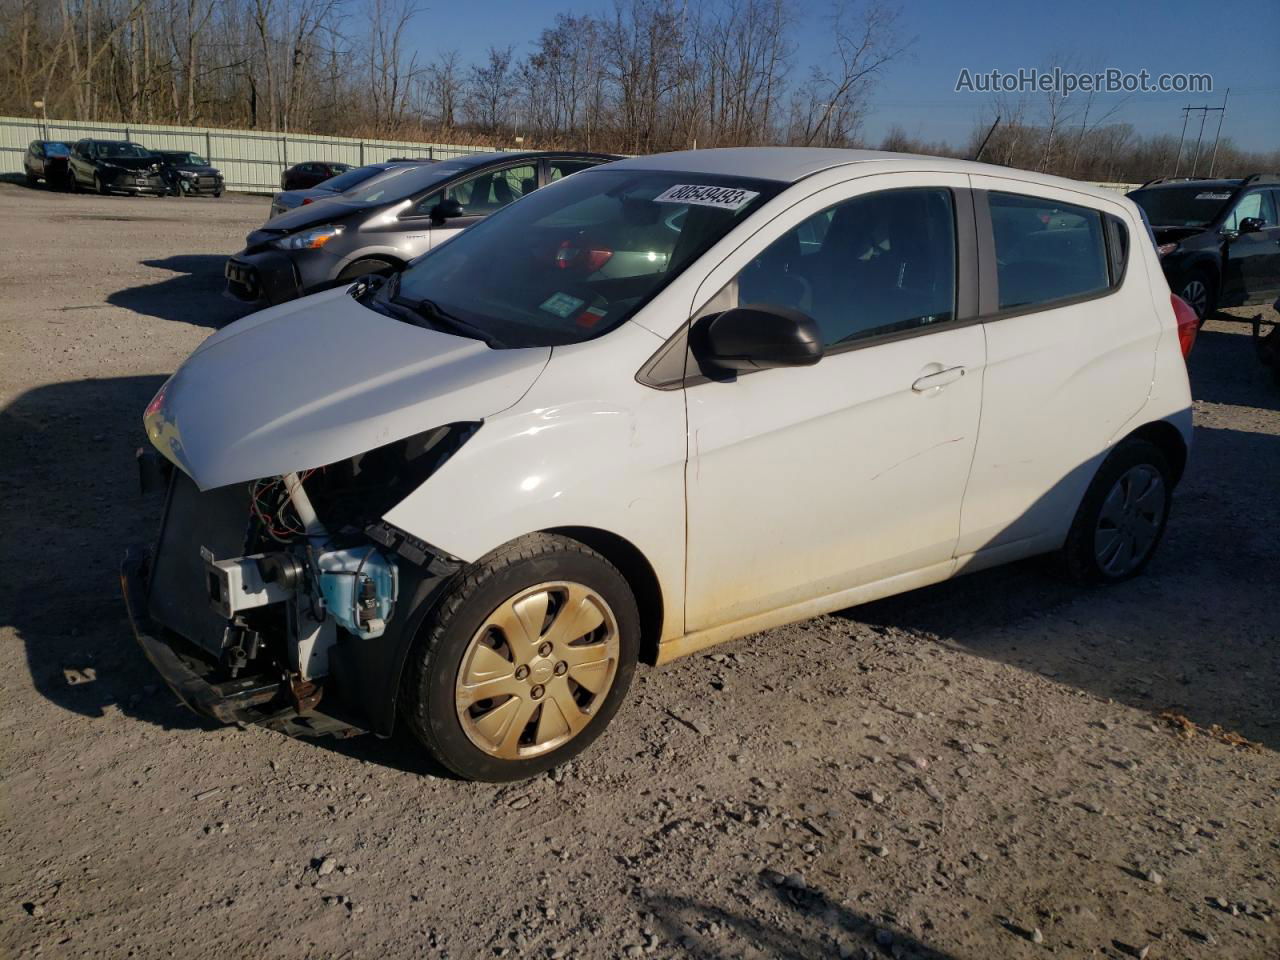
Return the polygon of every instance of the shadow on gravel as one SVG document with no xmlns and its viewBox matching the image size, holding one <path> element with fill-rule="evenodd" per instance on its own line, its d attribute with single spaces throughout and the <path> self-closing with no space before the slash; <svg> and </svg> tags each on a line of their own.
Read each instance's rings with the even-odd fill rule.
<svg viewBox="0 0 1280 960">
<path fill-rule="evenodd" d="M 164 379 L 156 375 L 63 383 L 30 390 L 0 411 L 0 524 L 6 548 L 0 560 L 0 624 L 14 627 L 24 647 L 33 685 L 44 697 L 72 713 L 96 719 L 112 709 L 166 728 L 196 728 L 204 725 L 169 693 L 132 639 L 119 589 L 118 568 L 124 545 L 152 539 L 158 522 L 159 500 L 144 501 L 138 496 L 133 451 L 142 442 L 141 413 Z"/>
<path fill-rule="evenodd" d="M 1244 334 L 1205 329 L 1200 331 L 1189 365 L 1196 399 L 1215 404 L 1234 405 L 1280 412 L 1280 389 L 1271 373 L 1258 360 L 1248 321 L 1226 316 L 1223 320 L 1239 322 L 1246 330 Z"/>
<path fill-rule="evenodd" d="M 141 261 L 141 265 L 165 272 L 165 277 L 154 283 L 127 288 L 110 294 L 107 298 L 108 303 L 143 315 L 205 327 L 218 328 L 255 311 L 258 307 L 223 297 L 224 282 L 223 269 L 227 258 L 220 255 L 178 255 L 165 258 Z"/>
<path fill-rule="evenodd" d="M 745 893 L 755 888 L 766 893 L 759 914 L 780 919 L 768 923 L 739 911 L 730 910 L 709 902 L 649 890 L 636 894 L 640 907 L 653 915 L 654 926 L 661 926 L 663 940 L 683 947 L 682 955 L 708 960 L 725 960 L 747 956 L 806 959 L 817 957 L 889 957 L 922 960 L 949 960 L 954 955 L 935 950 L 899 928 L 888 917 L 879 922 L 842 904 L 799 878 L 784 878 L 767 871 L 758 877 L 741 877 L 734 889 Z"/>
</svg>

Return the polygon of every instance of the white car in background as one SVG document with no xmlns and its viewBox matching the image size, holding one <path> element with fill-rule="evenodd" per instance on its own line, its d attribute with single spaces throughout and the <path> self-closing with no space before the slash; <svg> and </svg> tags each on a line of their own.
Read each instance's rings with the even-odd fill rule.
<svg viewBox="0 0 1280 960">
<path fill-rule="evenodd" d="M 1177 313 L 1136 206 L 1113 193 L 1050 177 L 959 161 L 856 151 L 765 148 L 698 151 L 619 160 L 532 192 L 389 279 L 365 280 L 252 315 L 212 335 L 166 383 L 144 415 L 149 438 L 172 467 L 164 523 L 154 550 L 129 552 L 123 579 L 142 647 L 182 698 L 204 714 L 302 733 L 354 727 L 388 735 L 399 716 L 435 758 L 464 777 L 498 781 L 531 776 L 583 750 L 615 715 L 640 657 L 659 663 L 741 636 L 1030 555 L 1055 552 L 1075 580 L 1113 583 L 1142 572 L 1159 543 L 1191 440 L 1191 402 L 1184 360 L 1196 323 Z"/>
</svg>

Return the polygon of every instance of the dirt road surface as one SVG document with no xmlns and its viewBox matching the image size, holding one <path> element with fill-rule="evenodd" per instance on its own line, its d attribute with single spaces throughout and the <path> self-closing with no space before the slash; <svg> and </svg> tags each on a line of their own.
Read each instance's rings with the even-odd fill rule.
<svg viewBox="0 0 1280 960">
<path fill-rule="evenodd" d="M 441 778 L 406 738 L 308 742 L 198 722 L 161 686 L 128 634 L 114 574 L 123 544 L 151 538 L 156 507 L 136 498 L 132 450 L 141 443 L 140 413 L 163 378 L 213 329 L 247 311 L 219 297 L 221 263 L 266 212 L 265 199 L 167 200 L 69 196 L 0 183 L 0 742 L 3 760 L 0 896 L 0 956 L 24 957 L 420 958 L 425 957 L 1120 957 L 1276 959 L 1280 950 L 1280 393 L 1254 360 L 1245 324 L 1227 317 L 1207 324 L 1191 361 L 1198 439 L 1165 544 L 1145 577 L 1117 588 L 1086 592 L 1052 580 L 1038 563 L 1020 564 L 742 640 L 661 669 L 642 669 L 628 703 L 590 754 L 550 776 L 500 787 Z M 1182 734 L 1158 715 L 1167 709 L 1187 719 Z"/>
</svg>

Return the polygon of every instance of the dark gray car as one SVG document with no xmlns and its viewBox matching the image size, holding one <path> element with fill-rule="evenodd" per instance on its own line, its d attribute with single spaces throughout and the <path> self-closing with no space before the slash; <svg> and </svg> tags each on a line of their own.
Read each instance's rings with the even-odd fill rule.
<svg viewBox="0 0 1280 960">
<path fill-rule="evenodd" d="M 618 157 L 598 153 L 515 152 L 479 154 L 434 163 L 395 166 L 347 192 L 283 213 L 246 237 L 246 248 L 226 261 L 227 292 L 238 299 L 276 304 L 366 275 L 391 273 L 518 198 L 556 180 Z"/>
</svg>

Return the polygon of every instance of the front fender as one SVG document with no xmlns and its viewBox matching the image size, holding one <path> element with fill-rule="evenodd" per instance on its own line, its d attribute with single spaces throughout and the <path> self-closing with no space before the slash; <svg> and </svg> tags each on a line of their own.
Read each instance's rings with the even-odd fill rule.
<svg viewBox="0 0 1280 960">
<path fill-rule="evenodd" d="M 589 527 L 612 533 L 637 547 L 657 577 L 665 614 L 662 640 L 683 634 L 685 514 L 684 475 L 687 448 L 683 391 L 656 391 L 634 381 L 635 372 L 661 343 L 653 334 L 629 322 L 600 340 L 555 349 L 545 372 L 517 405 L 494 416 L 431 478 L 385 515 L 385 521 L 469 563 L 492 550 L 527 533 L 563 527 Z"/>
</svg>

